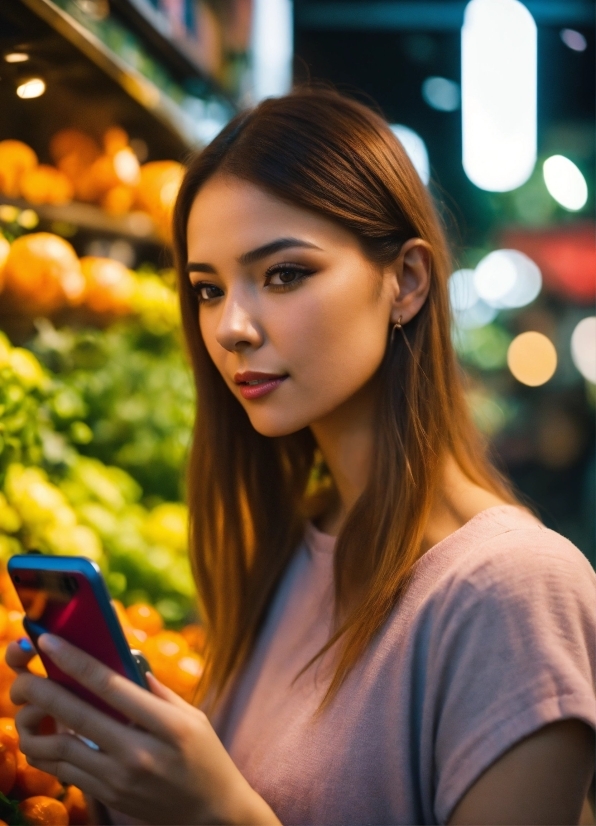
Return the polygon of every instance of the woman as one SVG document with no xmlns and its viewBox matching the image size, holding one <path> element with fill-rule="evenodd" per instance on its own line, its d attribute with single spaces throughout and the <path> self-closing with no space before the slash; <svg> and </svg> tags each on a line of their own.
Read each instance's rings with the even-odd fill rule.
<svg viewBox="0 0 596 826">
<path fill-rule="evenodd" d="M 123 727 L 49 682 L 26 672 L 27 653 L 12 645 L 7 659 L 19 673 L 12 692 L 15 703 L 27 703 L 16 717 L 23 749 L 32 764 L 77 785 L 109 806 L 150 823 L 401 823 L 578 823 L 594 769 L 596 576 L 580 552 L 519 505 L 505 480 L 492 468 L 470 419 L 450 341 L 447 247 L 430 197 L 385 121 L 364 106 L 327 91 L 300 90 L 236 117 L 190 165 L 175 206 L 175 245 L 184 328 L 200 400 L 188 473 L 192 558 L 210 642 L 198 699 L 209 718 L 151 679 L 152 695 L 126 682 L 75 649 L 48 635 L 39 643 L 62 667 L 129 717 L 137 728 Z M 35 727 L 47 713 L 100 747 L 97 751 L 70 734 L 38 736 Z"/>
</svg>

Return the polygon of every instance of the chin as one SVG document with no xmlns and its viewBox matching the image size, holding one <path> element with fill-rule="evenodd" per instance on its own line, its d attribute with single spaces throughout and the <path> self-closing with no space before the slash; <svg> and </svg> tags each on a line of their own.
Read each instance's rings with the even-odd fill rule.
<svg viewBox="0 0 596 826">
<path fill-rule="evenodd" d="M 310 420 L 298 420 L 296 416 L 288 417 L 253 414 L 252 417 L 249 413 L 249 419 L 254 429 L 263 436 L 271 438 L 287 436 L 302 430 L 310 424 Z"/>
</svg>

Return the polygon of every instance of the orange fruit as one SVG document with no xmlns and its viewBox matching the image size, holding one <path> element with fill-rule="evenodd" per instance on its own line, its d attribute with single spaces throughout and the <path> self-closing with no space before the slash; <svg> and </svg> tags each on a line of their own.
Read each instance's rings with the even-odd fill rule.
<svg viewBox="0 0 596 826">
<path fill-rule="evenodd" d="M 34 795 L 42 795 L 53 798 L 63 795 L 64 787 L 56 777 L 48 773 L 29 765 L 24 754 L 20 750 L 17 754 L 16 771 L 16 779 L 15 788 L 22 797 L 30 797 Z"/>
<path fill-rule="evenodd" d="M 0 292 L 4 283 L 4 266 L 10 250 L 10 244 L 7 239 L 0 235 Z"/>
<path fill-rule="evenodd" d="M 20 185 L 22 196 L 32 204 L 66 204 L 72 200 L 74 192 L 73 185 L 65 173 L 51 166 L 42 164 L 24 173 L 21 178 Z"/>
<path fill-rule="evenodd" d="M 173 669 L 169 669 L 168 681 L 161 680 L 190 704 L 193 701 L 196 689 L 203 671 L 203 660 L 197 653 L 189 653 L 177 661 Z"/>
<path fill-rule="evenodd" d="M 35 655 L 30 661 L 28 665 L 29 670 L 35 675 L 43 677 L 47 677 L 47 672 L 39 655 Z"/>
<path fill-rule="evenodd" d="M 14 718 L 20 707 L 13 703 L 10 696 L 10 684 L 0 687 L 0 715 L 3 717 L 10 717 Z"/>
<path fill-rule="evenodd" d="M 77 786 L 72 785 L 67 788 L 67 790 L 62 802 L 68 812 L 69 820 L 69 826 L 85 826 L 89 821 L 89 813 L 87 803 L 83 792 Z"/>
<path fill-rule="evenodd" d="M 148 634 L 140 629 L 133 628 L 127 625 L 123 630 L 128 643 L 131 648 L 142 650 L 148 638 Z"/>
<path fill-rule="evenodd" d="M 5 639 L 11 641 L 16 640 L 27 635 L 23 626 L 24 611 L 20 610 L 11 610 L 7 612 L 7 620 L 5 628 Z"/>
<path fill-rule="evenodd" d="M 101 151 L 94 139 L 87 134 L 79 130 L 72 128 L 66 128 L 57 132 L 50 141 L 49 146 L 50 155 L 57 165 L 63 158 L 77 156 L 80 167 L 89 166 L 99 155 Z"/>
<path fill-rule="evenodd" d="M 68 812 L 63 803 L 50 797 L 41 795 L 37 795 L 24 800 L 19 804 L 19 808 L 25 820 L 28 824 L 37 824 L 45 826 L 50 824 L 53 826 L 68 826 L 69 822 L 69 817 Z"/>
<path fill-rule="evenodd" d="M 0 192 L 9 197 L 15 198 L 20 196 L 20 179 L 25 172 L 37 166 L 38 160 L 34 151 L 26 144 L 17 140 L 5 140 L 0 142 Z"/>
<path fill-rule="evenodd" d="M 13 751 L 16 755 L 19 750 L 19 738 L 14 719 L 7 717 L 2 717 L 0 720 L 0 745 Z"/>
<path fill-rule="evenodd" d="M 103 137 L 103 142 L 105 150 L 108 155 L 114 155 L 121 150 L 128 147 L 128 143 L 129 139 L 128 135 L 124 129 L 118 126 L 114 126 L 107 129 Z"/>
<path fill-rule="evenodd" d="M 15 751 L 0 743 L 0 792 L 6 795 L 11 791 L 15 783 L 17 767 L 17 759 Z"/>
<path fill-rule="evenodd" d="M 176 673 L 176 663 L 183 657 L 191 653 L 187 642 L 179 633 L 171 631 L 163 631 L 153 636 L 148 638 L 144 646 L 143 651 L 149 662 L 152 671 L 158 680 L 159 680 L 177 692 L 179 683 Z"/>
<path fill-rule="evenodd" d="M 0 604 L 0 638 L 4 637 L 6 633 L 8 625 L 8 611 L 4 606 Z"/>
<path fill-rule="evenodd" d="M 0 593 L 2 603 L 7 610 L 18 610 L 22 611 L 22 605 L 11 579 L 7 571 L 2 571 L 0 574 Z"/>
<path fill-rule="evenodd" d="M 4 268 L 5 285 L 3 298 L 10 299 L 14 307 L 20 312 L 35 315 L 53 311 L 69 303 L 77 303 L 84 294 L 85 284 L 79 261 L 73 248 L 65 239 L 51 233 L 41 232 L 21 236 L 13 242 Z"/>
<path fill-rule="evenodd" d="M 145 649 L 147 657 L 153 656 L 157 659 L 164 659 L 171 662 L 189 653 L 189 646 L 186 640 L 182 637 L 180 633 L 174 631 L 164 630 L 149 638 L 145 644 Z"/>
<path fill-rule="evenodd" d="M 163 620 L 160 614 L 153 606 L 143 603 L 135 603 L 127 608 L 126 611 L 130 624 L 136 629 L 144 631 L 147 635 L 152 636 L 163 630 Z"/>
<path fill-rule="evenodd" d="M 134 189 L 123 184 L 118 184 L 108 190 L 102 198 L 101 205 L 105 211 L 112 215 L 119 216 L 128 213 L 132 208 L 135 197 Z"/>
<path fill-rule="evenodd" d="M 8 823 L 7 825 L 6 821 L 0 819 L 0 826 L 8 826 Z"/>
<path fill-rule="evenodd" d="M 189 624 L 181 629 L 180 633 L 187 642 L 192 650 L 199 654 L 204 651 L 206 638 L 206 632 L 204 626 L 197 624 Z"/>
<path fill-rule="evenodd" d="M 135 292 L 136 282 L 134 277 L 129 269 L 121 263 L 113 259 L 91 256 L 85 256 L 80 261 L 81 270 L 86 284 L 85 289 L 84 302 L 93 312 L 120 315 L 131 313 L 132 308 L 132 299 Z"/>
<path fill-rule="evenodd" d="M 8 665 L 5 660 L 7 645 L 6 641 L 0 645 L 0 688 L 11 684 L 15 677 L 15 673 Z"/>
<path fill-rule="evenodd" d="M 113 599 L 111 602 L 113 607 L 115 611 L 120 624 L 124 627 L 130 624 L 126 610 L 125 606 L 121 601 L 117 599 Z"/>
<path fill-rule="evenodd" d="M 140 170 L 140 179 L 137 190 L 137 204 L 139 208 L 149 213 L 155 224 L 157 231 L 165 241 L 169 241 L 171 236 L 171 224 L 173 208 L 184 172 L 184 166 L 174 161 L 154 161 L 143 165 Z"/>
</svg>

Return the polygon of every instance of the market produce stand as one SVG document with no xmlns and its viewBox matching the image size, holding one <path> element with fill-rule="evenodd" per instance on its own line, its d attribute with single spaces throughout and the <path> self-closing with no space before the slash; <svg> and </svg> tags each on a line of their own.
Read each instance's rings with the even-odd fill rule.
<svg viewBox="0 0 596 826">
<path fill-rule="evenodd" d="M 178 302 L 168 243 L 170 214 L 188 152 L 200 146 L 234 114 L 233 92 L 212 75 L 192 35 L 173 30 L 164 16 L 143 0 L 16 0 L 0 7 L 0 352 L 0 820 L 9 823 L 86 823 L 87 814 L 81 793 L 26 765 L 12 721 L 16 710 L 8 696 L 13 674 L 4 666 L 4 646 L 23 635 L 22 610 L 3 567 L 10 555 L 28 550 L 89 556 L 100 564 L 130 645 L 144 651 L 157 677 L 191 702 L 201 673 L 204 639 L 188 558 L 184 471 L 196 400 L 182 345 Z M 44 673 L 37 657 L 32 668 Z"/>
</svg>

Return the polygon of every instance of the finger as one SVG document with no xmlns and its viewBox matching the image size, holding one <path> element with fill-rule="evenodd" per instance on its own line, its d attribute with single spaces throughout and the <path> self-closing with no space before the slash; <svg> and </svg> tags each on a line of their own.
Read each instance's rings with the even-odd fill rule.
<svg viewBox="0 0 596 826">
<path fill-rule="evenodd" d="M 28 664 L 37 653 L 28 639 L 23 638 L 17 642 L 11 642 L 7 647 L 5 657 L 6 662 L 9 667 L 17 673 L 26 670 Z"/>
<path fill-rule="evenodd" d="M 69 675 L 135 724 L 168 742 L 177 736 L 177 730 L 172 726 L 171 713 L 164 708 L 163 700 L 118 674 L 88 654 L 53 635 L 43 634 L 39 639 L 39 646 L 65 674 Z"/>
<path fill-rule="evenodd" d="M 20 741 L 22 741 L 24 729 L 27 729 L 35 733 L 39 724 L 43 719 L 47 717 L 47 713 L 43 709 L 31 704 L 25 704 L 17 713 L 15 717 L 15 722 L 17 730 L 19 734 Z"/>
<path fill-rule="evenodd" d="M 189 704 L 173 691 L 160 682 L 151 672 L 147 672 L 146 677 L 148 683 L 152 694 L 182 709 L 188 710 Z"/>
<path fill-rule="evenodd" d="M 73 764 L 66 763 L 58 765 L 52 761 L 32 759 L 28 762 L 34 767 L 58 777 L 63 784 L 72 784 L 78 787 L 86 794 L 105 803 L 107 806 L 112 804 L 105 798 L 110 797 L 106 782 L 98 777 Z"/>
<path fill-rule="evenodd" d="M 67 733 L 46 736 L 33 734 L 29 730 L 25 729 L 20 745 L 21 749 L 26 756 L 28 760 L 43 761 L 54 765 L 50 773 L 63 778 L 63 769 L 66 764 L 74 765 L 98 777 L 104 777 L 114 763 L 113 759 L 104 753 L 94 749 L 84 743 L 75 734 Z"/>
<path fill-rule="evenodd" d="M 107 753 L 112 753 L 125 751 L 133 733 L 129 727 L 113 719 L 84 701 L 65 688 L 51 680 L 25 673 L 18 676 L 11 687 L 11 699 L 17 704 L 29 703 L 43 711 L 44 715 L 50 715 L 70 729 L 92 741 Z"/>
</svg>

